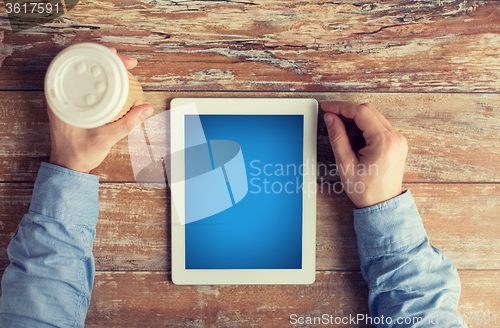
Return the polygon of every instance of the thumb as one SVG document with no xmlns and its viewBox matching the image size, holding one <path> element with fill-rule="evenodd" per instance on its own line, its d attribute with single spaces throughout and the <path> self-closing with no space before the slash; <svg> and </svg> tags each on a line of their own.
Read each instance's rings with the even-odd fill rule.
<svg viewBox="0 0 500 328">
<path fill-rule="evenodd" d="M 333 150 L 337 165 L 347 165 L 356 161 L 356 156 L 354 152 L 351 147 L 344 123 L 336 114 L 328 112 L 330 113 L 325 113 L 324 117 L 325 123 L 327 126 L 329 136 L 329 140 Z"/>
<path fill-rule="evenodd" d="M 140 124 L 146 119 L 153 114 L 154 110 L 152 106 L 147 104 L 143 104 L 135 107 L 131 109 L 128 113 L 117 121 L 106 125 L 101 128 L 106 130 L 101 132 L 107 135 L 109 140 L 114 144 L 116 143 L 128 135 L 136 126 Z"/>
</svg>

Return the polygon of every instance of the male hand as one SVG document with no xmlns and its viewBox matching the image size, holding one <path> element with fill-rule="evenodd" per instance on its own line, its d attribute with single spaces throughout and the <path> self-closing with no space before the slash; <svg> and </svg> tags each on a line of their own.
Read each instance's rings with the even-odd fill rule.
<svg viewBox="0 0 500 328">
<path fill-rule="evenodd" d="M 400 134 L 372 104 L 358 104 L 346 102 L 327 102 L 322 104 L 322 108 L 325 112 L 324 119 L 328 129 L 329 139 L 335 156 L 337 167 L 344 189 L 349 197 L 358 208 L 364 208 L 380 203 L 402 194 L 402 184 L 405 162 L 408 149 L 406 138 Z"/>
<path fill-rule="evenodd" d="M 103 161 L 113 146 L 123 138 L 127 136 L 134 127 L 153 114 L 154 110 L 152 106 L 144 104 L 133 108 L 124 116 L 117 121 L 92 129 L 85 129 L 79 128 L 66 124 L 58 118 L 47 105 L 47 109 L 50 123 L 51 149 L 50 162 L 51 163 L 77 171 L 88 173 Z M 137 64 L 137 59 L 130 57 L 118 54 L 127 69 L 134 68 Z M 112 50 L 116 53 L 116 49 L 110 48 Z"/>
</svg>

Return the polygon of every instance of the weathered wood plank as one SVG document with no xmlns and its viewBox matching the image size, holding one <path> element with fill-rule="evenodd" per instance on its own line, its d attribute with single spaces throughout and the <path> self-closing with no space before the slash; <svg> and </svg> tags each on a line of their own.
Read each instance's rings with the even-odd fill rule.
<svg viewBox="0 0 500 328">
<path fill-rule="evenodd" d="M 50 23 L 19 33 L 12 33 L 6 15 L 0 19 L 0 89 L 41 90 L 46 69 L 54 56 L 67 45 L 87 41 L 103 43 L 140 59 L 140 64 L 134 71 L 146 90 L 201 90 L 342 91 L 347 90 L 496 92 L 500 91 L 499 64 L 500 7 L 498 1 L 407 1 L 397 0 L 378 2 L 352 1 L 245 1 L 168 1 L 144 0 L 140 2 L 111 0 L 80 2 L 72 11 Z"/>
<path fill-rule="evenodd" d="M 496 184 L 489 185 L 453 184 L 448 185 L 436 184 L 410 184 L 404 186 L 412 190 L 431 243 L 445 252 L 459 269 L 500 269 L 500 225 L 497 212 L 500 205 L 500 186 Z M 105 184 L 101 190 L 101 211 L 95 244 L 97 264 L 104 270 L 119 269 L 162 270 L 170 270 L 170 198 L 164 190 L 154 190 L 129 184 L 125 185 Z M 339 195 L 332 189 L 328 190 L 328 184 L 318 185 L 319 189 L 317 205 L 317 247 L 316 264 L 317 270 L 359 270 L 359 261 L 354 230 L 352 224 L 352 211 L 353 205 L 344 193 Z"/>
<path fill-rule="evenodd" d="M 500 223 L 498 219 L 498 211 L 500 199 L 500 184 L 405 184 L 405 187 L 410 189 L 414 196 L 417 207 L 421 216 L 431 244 L 445 252 L 459 269 L 464 270 L 500 269 Z"/>
<path fill-rule="evenodd" d="M 484 320 L 484 315 L 489 314 L 491 326 L 500 325 L 500 298 L 498 297 L 500 290 L 500 271 L 459 271 L 460 280 L 461 280 L 462 291 L 458 311 L 467 318 L 467 323 L 469 328 L 480 327 L 484 327 L 486 324 Z M 475 317 L 471 323 L 470 321 L 474 317 L 468 314 L 476 314 L 482 314 L 482 323 L 477 322 Z M 496 323 L 493 319 L 493 315 L 496 315 Z"/>
<path fill-rule="evenodd" d="M 318 327 L 322 325 L 292 325 L 294 318 L 320 317 L 325 314 L 332 320 L 361 315 L 369 315 L 367 304 L 367 286 L 359 272 L 345 272 L 325 271 L 316 273 L 316 281 L 312 285 L 278 286 L 177 286 L 172 284 L 170 274 L 166 272 L 115 272 L 97 271 L 92 296 L 85 327 L 204 327 L 230 328 L 245 327 L 281 327 L 290 325 L 294 327 Z M 483 326 L 477 323 L 471 314 L 489 315 L 491 326 L 498 324 L 500 301 L 498 297 L 500 273 L 496 271 L 459 271 L 462 289 L 458 310 L 464 317 L 471 328 Z M 339 324 L 335 327 L 372 327 L 363 318 L 354 325 Z"/>
<path fill-rule="evenodd" d="M 351 314 L 368 314 L 367 303 L 367 287 L 359 272 L 325 272 L 317 273 L 315 283 L 311 285 L 279 286 L 178 286 L 171 283 L 170 274 L 163 272 L 98 272 L 85 327 L 211 327 L 218 328 L 257 327 L 305 327 L 310 325 L 291 325 L 289 319 L 292 314 L 299 316 L 320 316 L 325 313 L 329 315 L 342 317 Z M 338 325 L 342 327 L 353 327 L 348 325 Z M 359 325 L 359 327 L 368 327 L 368 325 Z"/>
<path fill-rule="evenodd" d="M 359 102 L 372 102 L 408 139 L 410 148 L 405 171 L 405 182 L 443 182 L 499 182 L 498 165 L 500 158 L 500 146 L 497 141 L 500 124 L 500 95 L 490 94 L 422 94 L 362 93 L 269 93 L 261 92 L 227 93 L 145 92 L 145 101 L 152 104 L 158 113 L 167 109 L 172 98 L 179 97 L 308 97 L 317 99 L 320 103 L 329 100 L 341 100 Z M 42 92 L 0 92 L 0 98 L 4 100 L 4 105 L 0 110 L 0 181 L 34 181 L 41 161 L 48 161 L 50 152 L 50 140 L 47 116 Z M 131 166 L 127 139 L 124 139 L 115 146 L 106 160 L 93 173 L 101 176 L 101 181 L 135 181 Z M 318 126 L 318 163 L 329 165 L 326 171 L 324 165 L 320 167 L 319 181 L 338 181 L 338 176 L 332 174 L 334 159 L 320 111 Z"/>
<path fill-rule="evenodd" d="M 347 317 L 362 314 L 367 315 L 367 288 L 360 272 L 317 272 L 315 284 L 294 286 L 176 286 L 171 283 L 170 275 L 164 272 L 97 272 L 92 299 L 86 322 L 86 327 L 201 327 L 205 328 L 242 327 L 321 327 L 325 325 L 292 325 L 290 319 L 292 314 L 304 317 L 317 317 L 325 314 L 335 317 Z M 500 275 L 499 271 L 460 271 L 462 290 L 458 311 L 469 319 L 473 318 L 469 314 L 489 314 L 491 319 L 496 314 L 496 325 L 491 321 L 492 326 L 498 325 L 500 304 L 498 296 L 500 289 L 499 281 Z M 372 327 L 361 321 L 356 324 L 339 324 L 334 327 Z M 469 327 L 481 327 L 486 324 L 479 325 L 473 322 Z"/>
<path fill-rule="evenodd" d="M 500 184 L 407 184 L 415 198 L 431 243 L 446 253 L 460 270 L 500 270 L 500 225 L 498 221 L 498 209 L 500 205 Z M 134 184 L 103 183 L 100 188 L 100 212 L 94 249 L 97 270 L 170 270 L 170 199 L 168 190 L 160 189 L 150 189 Z M 319 185 L 317 208 L 317 227 L 316 266 L 317 270 L 359 270 L 359 261 L 354 230 L 352 224 L 352 204 L 345 194 L 338 194 L 332 189 L 328 190 L 328 184 Z M 6 248 L 19 222 L 29 206 L 32 184 L 9 183 L 0 185 L 0 199 L 2 211 L 0 215 L 0 270 L 4 269 L 8 263 Z"/>
</svg>

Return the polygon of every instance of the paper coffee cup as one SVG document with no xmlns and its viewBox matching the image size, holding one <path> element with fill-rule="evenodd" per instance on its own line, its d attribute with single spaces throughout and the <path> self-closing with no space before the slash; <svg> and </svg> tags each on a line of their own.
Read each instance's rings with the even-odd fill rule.
<svg viewBox="0 0 500 328">
<path fill-rule="evenodd" d="M 54 113 L 65 123 L 82 128 L 94 128 L 116 120 L 126 114 L 130 108 L 142 103 L 142 89 L 139 83 L 126 69 L 119 56 L 105 46 L 93 43 L 81 43 L 67 48 L 62 51 L 54 58 L 47 71 L 45 79 L 45 94 L 48 104 Z"/>
<path fill-rule="evenodd" d="M 123 116 L 132 108 L 138 105 L 143 104 L 143 92 L 142 88 L 140 84 L 130 72 L 126 72 L 128 73 L 129 87 L 129 91 L 127 99 L 125 104 L 115 118 L 110 121 L 115 121 L 119 119 Z"/>
</svg>

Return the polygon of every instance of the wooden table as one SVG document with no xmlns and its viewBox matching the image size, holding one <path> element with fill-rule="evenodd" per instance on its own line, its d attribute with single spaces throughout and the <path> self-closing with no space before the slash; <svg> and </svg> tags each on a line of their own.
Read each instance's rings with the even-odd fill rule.
<svg viewBox="0 0 500 328">
<path fill-rule="evenodd" d="M 319 101 L 340 100 L 372 103 L 407 137 L 410 147 L 403 184 L 413 192 L 431 243 L 445 252 L 458 268 L 462 284 L 459 313 L 498 314 L 496 326 L 500 326 L 500 225 L 498 214 L 500 207 L 499 147 L 500 114 L 500 3 L 496 1 L 388 1 L 370 2 L 355 0 L 336 2 L 287 0 L 205 1 L 144 0 L 140 1 L 90 1 L 81 2 L 68 13 L 49 23 L 18 33 L 12 33 L 3 8 L 0 35 L 0 169 L 0 267 L 3 271 L 8 264 L 6 248 L 29 204 L 33 185 L 40 162 L 48 160 L 50 147 L 49 128 L 43 92 L 43 78 L 51 59 L 66 46 L 81 42 L 100 42 L 139 59 L 139 65 L 132 71 L 145 89 L 145 101 L 152 104 L 158 113 L 169 109 L 169 101 L 175 97 L 311 97 Z M 319 193 L 317 204 L 317 274 L 315 284 L 294 286 L 179 286 L 172 284 L 170 274 L 170 190 L 144 188 L 134 182 L 126 139 L 117 144 L 103 164 L 91 173 L 101 175 L 100 194 L 101 208 L 94 247 L 97 273 L 87 320 L 87 327 L 292 327 L 290 315 L 319 316 L 325 313 L 339 317 L 367 313 L 367 287 L 361 276 L 352 219 L 352 204 L 345 195 L 326 190 Z M 321 113 L 318 125 L 318 163 L 334 163 Z M 339 180 L 338 176 L 319 177 L 318 184 Z M 473 321 L 470 327 L 485 327 Z"/>
</svg>

